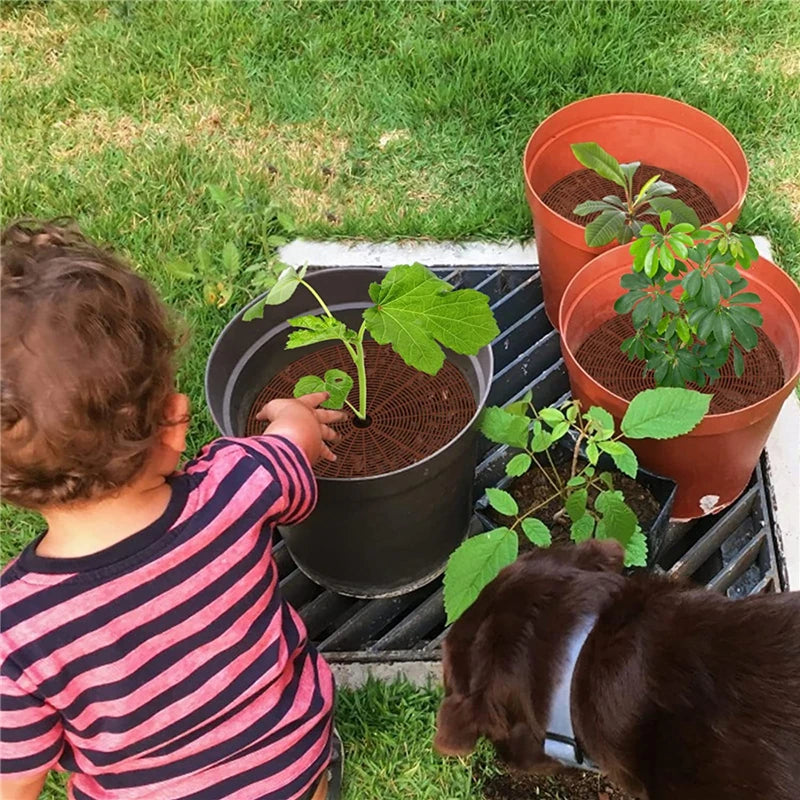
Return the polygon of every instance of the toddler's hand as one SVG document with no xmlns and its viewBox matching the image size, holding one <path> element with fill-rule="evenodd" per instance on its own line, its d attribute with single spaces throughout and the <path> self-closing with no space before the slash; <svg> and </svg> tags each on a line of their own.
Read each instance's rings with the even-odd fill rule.
<svg viewBox="0 0 800 800">
<path fill-rule="evenodd" d="M 257 415 L 257 420 L 264 420 L 270 423 L 266 429 L 265 434 L 285 436 L 299 446 L 307 455 L 313 465 L 321 458 L 332 461 L 336 461 L 336 457 L 327 444 L 339 440 L 339 436 L 329 425 L 346 420 L 348 416 L 345 412 L 318 408 L 330 396 L 325 392 L 320 392 L 293 399 L 276 399 L 266 404 Z"/>
</svg>

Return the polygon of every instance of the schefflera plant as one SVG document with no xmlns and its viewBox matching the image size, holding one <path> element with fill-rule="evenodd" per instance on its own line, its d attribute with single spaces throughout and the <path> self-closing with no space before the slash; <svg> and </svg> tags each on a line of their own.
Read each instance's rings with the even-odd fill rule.
<svg viewBox="0 0 800 800">
<path fill-rule="evenodd" d="M 758 295 L 747 290 L 748 283 L 739 269 L 747 270 L 759 254 L 750 236 L 734 233 L 731 224 L 713 223 L 699 229 L 688 223 L 676 223 L 667 210 L 660 217 L 661 230 L 650 224 L 642 226 L 639 239 L 631 244 L 632 272 L 621 278 L 621 287 L 627 290 L 616 302 L 614 308 L 618 314 L 631 313 L 635 333 L 620 345 L 631 361 L 637 359 L 644 362 L 644 374 L 652 373 L 656 386 L 712 385 L 720 376 L 720 370 L 732 357 L 735 374 L 740 377 L 744 371 L 744 353 L 758 345 L 757 329 L 763 322 L 762 314 L 752 306 L 761 302 Z"/>
<path fill-rule="evenodd" d="M 571 540 L 577 544 L 592 538 L 618 540 L 625 549 L 625 566 L 647 566 L 647 540 L 635 513 L 615 486 L 612 472 L 597 470 L 601 454 L 608 454 L 619 471 L 635 480 L 639 468 L 636 453 L 621 439 L 668 439 L 690 432 L 708 411 L 711 396 L 683 388 L 661 388 L 642 391 L 631 402 L 618 430 L 609 411 L 594 405 L 583 412 L 579 401 L 571 400 L 558 406 L 535 410 L 529 395 L 505 408 L 489 407 L 482 414 L 481 431 L 490 441 L 520 450 L 506 464 L 506 476 L 517 479 L 533 468 L 543 473 L 553 493 L 537 505 L 522 509 L 509 491 L 490 487 L 486 492 L 490 507 L 513 522 L 465 540 L 450 557 L 444 577 L 444 600 L 448 623 L 455 621 L 477 598 L 483 588 L 518 557 L 520 533 L 538 547 L 549 547 L 553 541 L 550 529 L 536 514 L 557 499 L 562 506 L 554 519 L 568 523 Z M 552 448 L 570 435 L 569 478 L 562 478 Z"/>
<path fill-rule="evenodd" d="M 597 174 L 621 187 L 624 196 L 607 195 L 600 199 L 587 200 L 577 206 L 572 212 L 582 216 L 597 212 L 601 212 L 585 227 L 584 237 L 587 244 L 592 247 L 605 246 L 615 241 L 624 244 L 639 236 L 647 222 L 647 217 L 658 217 L 669 210 L 674 223 L 688 223 L 695 229 L 701 224 L 694 210 L 678 199 L 669 196 L 676 192 L 675 186 L 661 179 L 658 173 L 646 181 L 638 192 L 634 191 L 634 177 L 641 165 L 639 161 L 622 163 L 594 142 L 572 144 L 571 148 L 578 162 Z"/>
<path fill-rule="evenodd" d="M 305 280 L 307 268 L 286 267 L 268 293 L 245 312 L 243 319 L 247 321 L 262 317 L 266 306 L 284 304 L 301 285 L 314 297 L 322 312 L 318 315 L 310 314 L 288 319 L 288 324 L 296 330 L 289 334 L 286 349 L 294 349 L 329 341 L 341 341 L 355 364 L 358 383 L 357 405 L 347 400 L 355 383 L 348 373 L 339 369 L 329 369 L 323 376 L 307 375 L 298 380 L 294 390 L 295 397 L 326 390 L 331 395 L 323 407 L 340 409 L 346 404 L 360 420 L 366 420 L 368 412 L 368 394 L 364 343 L 367 333 L 378 344 L 391 346 L 406 364 L 424 373 L 435 375 L 444 366 L 445 358 L 441 345 L 459 354 L 475 355 L 498 335 L 499 331 L 486 295 L 474 289 L 455 289 L 420 263 L 409 265 L 398 265 L 389 270 L 381 282 L 370 284 L 369 295 L 374 304 L 364 310 L 362 323 L 357 332 L 336 318 L 315 288 Z"/>
</svg>

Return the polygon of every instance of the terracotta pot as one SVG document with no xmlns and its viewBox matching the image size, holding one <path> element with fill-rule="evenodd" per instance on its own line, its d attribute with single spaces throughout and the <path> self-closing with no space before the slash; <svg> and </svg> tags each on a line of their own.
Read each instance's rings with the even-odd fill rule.
<svg viewBox="0 0 800 800">
<path fill-rule="evenodd" d="M 677 481 L 678 491 L 672 511 L 674 519 L 689 520 L 719 511 L 734 501 L 746 487 L 783 403 L 793 390 L 800 376 L 800 291 L 792 279 L 776 265 L 762 257 L 747 272 L 748 288 L 762 298 L 758 307 L 764 318 L 763 330 L 777 348 L 784 370 L 784 383 L 778 391 L 750 406 L 727 413 L 707 415 L 690 434 L 669 440 L 632 440 L 628 442 L 646 469 Z M 603 406 L 620 422 L 628 406 L 628 401 L 607 389 L 593 378 L 577 363 L 575 355 L 581 345 L 601 325 L 614 316 L 613 303 L 623 293 L 619 279 L 630 270 L 632 260 L 626 244 L 596 257 L 573 278 L 564 294 L 560 308 L 561 344 L 573 394 L 585 404 Z"/>
<path fill-rule="evenodd" d="M 579 269 L 595 256 L 614 247 L 592 248 L 585 244 L 584 227 L 558 214 L 543 203 L 542 196 L 557 181 L 582 168 L 571 151 L 571 144 L 591 141 L 597 143 L 622 162 L 638 161 L 678 173 L 703 189 L 721 213 L 718 219 L 726 223 L 735 221 L 740 213 L 749 181 L 749 170 L 743 150 L 732 134 L 712 117 L 684 103 L 655 95 L 621 93 L 591 97 L 568 105 L 551 115 L 538 126 L 528 142 L 523 158 L 526 194 L 533 218 L 546 312 L 552 324 L 557 327 L 559 303 L 569 282 Z"/>
</svg>

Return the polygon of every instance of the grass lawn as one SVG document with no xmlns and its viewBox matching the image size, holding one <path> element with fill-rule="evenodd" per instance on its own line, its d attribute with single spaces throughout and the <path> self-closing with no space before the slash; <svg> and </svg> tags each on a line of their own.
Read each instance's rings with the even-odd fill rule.
<svg viewBox="0 0 800 800">
<path fill-rule="evenodd" d="M 259 256 L 259 211 L 273 204 L 292 214 L 299 234 L 311 237 L 528 237 L 532 229 L 523 194 L 520 161 L 525 142 L 538 121 L 567 102 L 592 94 L 622 90 L 661 93 L 689 102 L 719 118 L 739 138 L 749 158 L 753 180 L 741 227 L 771 236 L 779 262 L 795 277 L 800 276 L 800 5 L 796 2 L 405 2 L 8 2 L 0 8 L 2 99 L 2 215 L 75 216 L 89 233 L 128 255 L 188 321 L 192 339 L 179 380 L 195 408 L 193 448 L 215 435 L 201 394 L 203 365 L 213 340 L 234 309 L 206 307 L 196 287 L 177 283 L 163 270 L 166 259 L 192 256 L 199 244 L 217 252 L 230 239 L 252 260 Z M 401 797 L 470 798 L 467 765 L 442 763 L 428 749 L 436 695 L 409 690 L 372 688 L 343 698 L 340 726 L 349 744 L 349 797 L 358 800 Z M 37 516 L 2 508 L 2 560 L 10 558 L 38 530 Z M 218 208 L 206 188 L 212 183 L 247 201 L 251 215 Z"/>
</svg>

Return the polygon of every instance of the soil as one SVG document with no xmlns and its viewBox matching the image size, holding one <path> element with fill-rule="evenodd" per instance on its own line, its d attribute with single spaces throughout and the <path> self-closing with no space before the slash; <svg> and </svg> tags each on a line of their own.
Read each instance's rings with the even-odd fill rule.
<svg viewBox="0 0 800 800">
<path fill-rule="evenodd" d="M 548 188 L 542 197 L 543 202 L 554 211 L 573 222 L 585 226 L 600 212 L 582 216 L 574 214 L 573 209 L 582 202 L 590 199 L 599 200 L 608 195 L 620 196 L 622 189 L 611 181 L 601 177 L 587 169 L 580 169 L 567 175 Z M 661 179 L 675 186 L 677 192 L 669 196 L 681 200 L 695 211 L 703 225 L 716 219 L 719 215 L 718 209 L 703 189 L 679 174 L 650 165 L 644 164 L 637 170 L 634 180 L 634 191 L 638 192 L 647 179 L 656 174 L 660 174 Z"/>
<path fill-rule="evenodd" d="M 634 800 L 634 798 L 613 785 L 603 775 L 575 770 L 566 770 L 556 776 L 537 776 L 508 773 L 504 772 L 489 779 L 483 786 L 483 797 L 487 800 Z"/>
<path fill-rule="evenodd" d="M 621 343 L 635 332 L 630 315 L 618 315 L 608 320 L 599 327 L 581 344 L 575 355 L 577 361 L 598 383 L 621 397 L 630 400 L 641 391 L 656 386 L 652 374 L 643 375 L 644 361 L 629 361 L 627 355 L 620 350 Z M 687 387 L 708 394 L 713 394 L 709 414 L 726 413 L 748 407 L 767 397 L 782 387 L 785 381 L 783 365 L 778 350 L 762 329 L 757 329 L 758 343 L 754 349 L 744 355 L 744 374 L 740 377 L 736 377 L 732 356 L 721 370 L 719 379 L 710 386 L 700 387 L 690 383 Z"/>
<path fill-rule="evenodd" d="M 629 477 L 618 471 L 611 471 L 614 489 L 622 491 L 627 503 L 636 514 L 643 531 L 647 531 L 658 515 L 660 505 L 650 491 Z M 541 504 L 554 494 L 554 489 L 548 479 L 553 477 L 552 469 L 548 468 L 547 474 L 534 466 L 525 474 L 512 482 L 508 490 L 517 502 L 521 512 Z M 535 516 L 550 528 L 554 544 L 570 543 L 570 526 L 567 522 L 554 521 L 554 517 L 563 507 L 560 497 L 555 497 L 536 512 Z M 564 451 L 559 451 L 559 459 L 556 463 L 556 471 L 563 483 L 569 479 L 571 465 Z M 492 511 L 489 516 L 500 525 L 511 525 L 514 520 Z M 520 553 L 536 547 L 524 535 L 520 535 Z M 598 493 L 599 489 L 592 489 L 589 494 L 591 503 Z M 587 462 L 579 458 L 579 466 L 585 466 Z"/>
<path fill-rule="evenodd" d="M 466 378 L 452 362 L 447 361 L 437 375 L 431 376 L 409 367 L 390 347 L 367 341 L 365 347 L 368 394 L 368 422 L 365 426 L 352 416 L 345 422 L 334 426 L 343 438 L 331 447 L 337 456 L 336 462 L 320 461 L 314 469 L 320 477 L 345 478 L 380 475 L 415 464 L 439 450 L 451 441 L 469 424 L 477 408 L 473 392 Z M 341 369 L 351 375 L 356 383 L 350 395 L 351 403 L 357 398 L 357 378 L 355 365 L 343 345 L 337 344 L 307 353 L 278 373 L 259 394 L 252 406 L 246 429 L 247 436 L 262 432 L 264 424 L 256 419 L 256 415 L 267 401 L 280 397 L 291 397 L 297 380 L 306 375 L 322 376 L 329 369 Z"/>
</svg>

